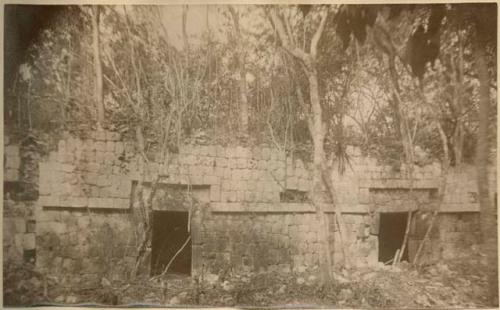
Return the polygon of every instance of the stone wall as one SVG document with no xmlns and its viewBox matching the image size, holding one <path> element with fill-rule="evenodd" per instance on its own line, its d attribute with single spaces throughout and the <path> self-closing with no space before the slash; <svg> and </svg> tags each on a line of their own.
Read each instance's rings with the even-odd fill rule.
<svg viewBox="0 0 500 310">
<path fill-rule="evenodd" d="M 36 259 L 36 225 L 35 208 L 38 197 L 38 170 L 37 168 L 39 157 L 36 144 L 30 135 L 25 138 L 25 139 L 16 144 L 10 142 L 8 138 L 4 139 L 4 183 L 3 216 L 3 239 L 4 261 L 19 261 L 34 262 Z"/>
<path fill-rule="evenodd" d="M 36 267 L 42 272 L 58 276 L 61 282 L 77 280 L 86 285 L 97 283 L 103 276 L 111 280 L 127 278 L 134 265 L 137 242 L 133 234 L 133 228 L 128 213 L 123 211 L 115 212 L 110 212 L 106 210 L 91 210 L 83 211 L 72 209 L 57 209 L 49 208 L 37 213 L 37 237 L 36 241 L 37 253 Z"/>
<path fill-rule="evenodd" d="M 39 160 L 36 171 L 39 198 L 32 201 L 11 201 L 4 213 L 4 251 L 7 257 L 18 258 L 31 249 L 36 249 L 37 268 L 50 274 L 83 274 L 93 279 L 104 273 L 125 278 L 135 262 L 135 251 L 140 241 L 135 238 L 139 223 L 136 217 L 140 207 L 136 199 L 138 185 L 142 186 L 146 199 L 156 181 L 160 179 L 153 205 L 154 210 L 183 210 L 191 212 L 192 262 L 193 273 L 204 271 L 217 272 L 227 267 L 287 271 L 306 269 L 317 264 L 319 248 L 315 208 L 306 201 L 284 201 L 286 191 L 301 193 L 306 197 L 311 185 L 311 174 L 306 163 L 265 146 L 257 148 L 185 145 L 167 158 L 152 153 L 147 163 L 137 154 L 133 143 L 122 141 L 118 134 L 110 132 L 95 132 L 85 139 L 70 137 L 60 141 L 55 149 Z M 355 149 L 350 149 L 351 164 L 342 175 L 334 171 L 332 178 L 336 196 L 335 206 L 343 212 L 347 231 L 344 237 L 354 264 L 372 264 L 378 260 L 377 212 L 405 212 L 414 207 L 427 211 L 433 209 L 441 171 L 439 163 L 415 168 L 414 194 L 418 202 L 417 206 L 409 204 L 407 172 L 404 166 L 396 172 L 393 167 L 380 165 L 374 159 L 364 157 Z M 474 242 L 478 202 L 474 199 L 475 179 L 468 167 L 449 174 L 445 200 L 439 220 L 439 235 L 433 234 L 432 246 L 428 250 L 441 257 Z M 14 144 L 5 148 L 6 181 L 19 179 L 24 174 L 20 172 L 22 154 Z M 342 258 L 333 205 L 324 194 L 323 207 L 328 214 L 331 248 L 336 261 Z M 412 230 L 412 240 L 418 241 L 427 219 L 421 219 Z M 195 197 L 196 205 L 186 203 L 188 197 Z M 408 249 L 414 251 L 416 241 Z"/>
<path fill-rule="evenodd" d="M 197 258 L 203 260 L 200 263 L 205 270 L 217 271 L 228 267 L 236 269 L 286 271 L 286 272 L 303 270 L 316 266 L 319 258 L 318 234 L 315 215 L 311 213 L 258 213 L 252 214 L 218 213 L 203 219 L 201 226 L 201 238 L 193 245 L 200 247 L 201 256 Z"/>
</svg>

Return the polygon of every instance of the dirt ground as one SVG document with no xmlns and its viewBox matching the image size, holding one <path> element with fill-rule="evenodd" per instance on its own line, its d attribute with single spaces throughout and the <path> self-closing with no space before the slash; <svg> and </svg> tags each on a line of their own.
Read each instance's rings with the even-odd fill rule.
<svg viewBox="0 0 500 310">
<path fill-rule="evenodd" d="M 113 305 L 147 304 L 161 306 L 189 305 L 212 306 L 269 306 L 292 307 L 323 306 L 366 308 L 462 308 L 493 307 L 495 302 L 488 298 L 487 279 L 489 269 L 483 256 L 477 254 L 470 258 L 445 261 L 432 265 L 416 268 L 404 263 L 398 266 L 385 266 L 381 264 L 371 267 L 337 271 L 332 282 L 321 286 L 318 271 L 314 269 L 292 274 L 266 273 L 249 273 L 238 274 L 231 272 L 219 275 L 208 274 L 203 276 L 203 281 L 197 281 L 190 277 L 169 275 L 163 278 L 153 280 L 146 278 L 127 283 L 118 281 L 112 282 L 103 277 L 94 285 L 64 285 L 65 281 L 54 276 L 45 278 L 33 272 L 29 266 L 4 266 L 4 304 L 13 306 L 26 305 L 67 304 L 94 305 L 98 304 Z"/>
</svg>

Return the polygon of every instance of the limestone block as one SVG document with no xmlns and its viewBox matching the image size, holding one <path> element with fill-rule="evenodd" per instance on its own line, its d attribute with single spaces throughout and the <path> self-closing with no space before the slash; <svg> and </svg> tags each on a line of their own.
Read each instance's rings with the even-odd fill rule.
<svg viewBox="0 0 500 310">
<path fill-rule="evenodd" d="M 106 143 L 103 141 L 99 141 L 95 142 L 95 147 L 97 152 L 105 152 L 106 150 Z"/>
<path fill-rule="evenodd" d="M 220 184 L 219 178 L 217 176 L 211 175 L 207 175 L 203 176 L 203 184 L 214 185 Z"/>
<path fill-rule="evenodd" d="M 228 201 L 231 202 L 235 202 L 239 201 L 237 199 L 237 192 L 233 190 L 232 191 L 228 191 Z"/>
<path fill-rule="evenodd" d="M 236 169 L 238 166 L 238 159 L 234 157 L 230 157 L 232 158 L 229 158 L 228 163 L 228 167 L 232 169 Z"/>
<path fill-rule="evenodd" d="M 369 204 L 370 202 L 370 193 L 369 188 L 359 188 L 358 198 L 359 202 L 359 203 L 364 204 Z"/>
<path fill-rule="evenodd" d="M 267 180 L 266 189 L 267 191 L 279 193 L 282 189 L 280 185 L 273 179 L 268 181 Z"/>
<path fill-rule="evenodd" d="M 245 201 L 245 191 L 241 190 L 237 190 L 236 193 L 236 201 L 241 202 Z"/>
<path fill-rule="evenodd" d="M 105 159 L 105 152 L 98 150 L 96 150 L 95 157 L 95 163 L 99 164 L 104 163 Z"/>
<path fill-rule="evenodd" d="M 255 191 L 257 188 L 257 182 L 254 180 L 250 180 L 246 181 L 246 190 L 251 191 Z"/>
<path fill-rule="evenodd" d="M 228 166 L 228 160 L 224 157 L 225 158 L 220 157 L 222 158 L 216 158 L 215 161 L 215 166 L 218 167 L 224 168 Z"/>
<path fill-rule="evenodd" d="M 257 163 L 256 168 L 258 170 L 267 170 L 267 160 L 262 160 L 263 159 L 259 160 L 256 160 Z"/>
<path fill-rule="evenodd" d="M 225 157 L 230 159 L 235 158 L 236 158 L 236 156 L 237 152 L 235 147 L 228 147 L 226 148 L 225 149 Z"/>
<path fill-rule="evenodd" d="M 202 174 L 208 176 L 208 175 L 213 176 L 214 174 L 214 167 L 212 166 L 201 166 L 203 167 L 199 170 L 201 170 Z"/>
<path fill-rule="evenodd" d="M 210 188 L 210 201 L 216 202 L 221 200 L 221 189 L 219 185 L 211 185 Z"/>
<path fill-rule="evenodd" d="M 104 152 L 104 162 L 106 165 L 110 165 L 115 159 L 116 158 L 114 153 L 112 149 L 111 151 L 108 151 Z"/>
<path fill-rule="evenodd" d="M 130 196 L 131 192 L 132 183 L 130 180 L 126 179 L 121 179 L 119 183 L 117 191 L 118 197 L 123 198 L 127 198 Z"/>
<path fill-rule="evenodd" d="M 23 250 L 23 234 L 15 234 L 14 237 L 14 248 L 18 255 L 22 254 Z"/>
<path fill-rule="evenodd" d="M 26 222 L 24 218 L 14 218 L 13 221 L 12 220 L 15 230 L 16 233 L 25 233 L 26 231 Z"/>
<path fill-rule="evenodd" d="M 73 207 L 80 208 L 87 207 L 88 205 L 88 198 L 86 197 L 72 197 L 70 203 L 71 201 L 71 205 L 69 205 Z"/>
<path fill-rule="evenodd" d="M 220 201 L 223 202 L 229 202 L 229 192 L 226 190 L 221 190 L 220 195 Z"/>
<path fill-rule="evenodd" d="M 241 169 L 232 169 L 231 171 L 231 175 L 230 179 L 233 181 L 240 180 L 241 178 Z"/>
<path fill-rule="evenodd" d="M 240 173 L 239 178 L 243 180 L 247 180 L 251 179 L 251 170 L 249 169 L 240 169 Z"/>
<path fill-rule="evenodd" d="M 58 146 L 57 148 L 60 153 L 61 151 L 64 152 L 66 148 L 66 142 L 65 140 L 61 140 L 58 142 Z"/>
<path fill-rule="evenodd" d="M 128 209 L 130 206 L 130 201 L 129 199 L 119 198 L 115 198 L 111 200 L 113 201 L 107 201 L 106 203 L 110 203 L 111 202 L 111 207 L 115 209 Z"/>
<path fill-rule="evenodd" d="M 205 151 L 205 155 L 209 157 L 216 157 L 217 155 L 217 151 L 216 146 L 212 145 L 210 145 L 206 147 Z"/>
<path fill-rule="evenodd" d="M 19 179 L 19 170 L 17 169 L 6 169 L 4 172 L 4 179 L 7 181 L 18 181 Z"/>
<path fill-rule="evenodd" d="M 20 165 L 20 157 L 18 156 L 7 155 L 6 157 L 5 168 L 9 169 L 19 169 Z"/>
<path fill-rule="evenodd" d="M 263 192 L 261 191 L 254 191 L 253 194 L 254 194 L 254 198 L 253 201 L 256 202 L 262 202 L 263 200 Z"/>
<path fill-rule="evenodd" d="M 216 146 L 215 147 L 215 156 L 217 157 L 221 157 L 219 158 L 225 157 L 226 153 L 226 152 L 225 148 L 219 145 L 218 145 Z"/>
<path fill-rule="evenodd" d="M 115 143 L 112 141 L 106 141 L 105 144 L 105 152 L 114 152 L 115 148 Z"/>
<path fill-rule="evenodd" d="M 89 197 L 88 200 L 88 207 L 91 208 L 99 208 L 99 206 L 101 198 L 97 197 Z"/>
<path fill-rule="evenodd" d="M 262 148 L 261 157 L 262 159 L 267 160 L 271 158 L 271 149 L 269 148 Z"/>
<path fill-rule="evenodd" d="M 4 148 L 4 154 L 9 157 L 19 157 L 20 152 L 19 151 L 19 146 L 17 145 L 9 145 Z"/>
<path fill-rule="evenodd" d="M 241 147 L 243 146 L 240 146 L 236 147 L 236 157 L 239 158 L 250 158 L 251 156 L 251 152 L 249 148 Z"/>
<path fill-rule="evenodd" d="M 237 162 L 236 168 L 240 169 L 244 169 L 248 167 L 247 159 L 245 158 L 239 158 L 238 157 Z"/>
<path fill-rule="evenodd" d="M 25 233 L 23 236 L 23 249 L 28 250 L 32 250 L 36 248 L 35 237 L 35 233 Z"/>
<path fill-rule="evenodd" d="M 249 190 L 245 191 L 245 196 L 244 201 L 249 202 L 254 202 L 255 200 L 256 195 L 255 194 L 253 191 L 247 191 Z"/>
<path fill-rule="evenodd" d="M 98 131 L 96 131 L 92 132 L 91 137 L 93 140 L 100 141 L 105 141 L 106 139 L 106 131 L 100 130 Z"/>
<path fill-rule="evenodd" d="M 251 173 L 251 178 L 249 179 L 256 180 L 260 180 L 262 178 L 263 174 L 262 170 L 252 170 Z"/>
<path fill-rule="evenodd" d="M 75 166 L 72 164 L 67 164 L 65 163 L 61 165 L 62 171 L 68 173 L 70 173 L 74 171 L 75 170 Z"/>
<path fill-rule="evenodd" d="M 38 202 L 41 206 L 60 206 L 60 201 L 59 196 L 53 195 L 49 195 L 51 196 L 40 196 Z"/>
<path fill-rule="evenodd" d="M 293 176 L 294 177 L 288 177 L 286 180 L 286 188 L 289 189 L 297 189 L 298 187 L 298 181 L 297 177 Z"/>
<path fill-rule="evenodd" d="M 221 167 L 215 167 L 213 170 L 213 175 L 218 177 L 223 179 L 224 175 L 226 169 Z"/>
<path fill-rule="evenodd" d="M 114 143 L 114 150 L 113 150 L 115 154 L 122 154 L 124 152 L 125 146 L 124 148 L 124 143 L 120 141 L 118 141 Z"/>
<path fill-rule="evenodd" d="M 116 132 L 112 132 L 108 131 L 107 130 L 105 139 L 109 141 L 118 141 L 120 138 L 120 134 Z"/>
<path fill-rule="evenodd" d="M 101 175 L 103 174 L 99 175 L 98 174 L 96 181 L 97 181 L 95 185 L 100 186 L 98 187 L 103 187 L 108 185 L 108 177 L 105 175 Z M 92 184 L 91 182 L 90 184 Z"/>
<path fill-rule="evenodd" d="M 90 218 L 86 216 L 82 216 L 77 218 L 77 224 L 80 229 L 87 229 L 90 224 Z"/>
</svg>

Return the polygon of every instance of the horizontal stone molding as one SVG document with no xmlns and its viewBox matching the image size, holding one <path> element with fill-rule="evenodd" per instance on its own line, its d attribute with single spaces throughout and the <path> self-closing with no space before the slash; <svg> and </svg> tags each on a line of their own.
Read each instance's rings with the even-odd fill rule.
<svg viewBox="0 0 500 310">
<path fill-rule="evenodd" d="M 245 212 L 276 213 L 308 213 L 315 212 L 314 206 L 310 204 L 298 203 L 243 203 L 236 202 L 232 203 L 211 203 L 211 212 L 233 212 L 238 213 Z"/>
<path fill-rule="evenodd" d="M 229 203 L 211 203 L 211 212 L 238 213 L 246 212 L 271 213 L 313 213 L 317 211 L 314 205 L 306 203 L 247 203 L 231 202 Z M 338 205 L 344 214 L 364 214 L 369 212 L 368 206 L 364 205 Z M 335 213 L 331 204 L 322 204 L 322 210 L 326 213 Z"/>
<path fill-rule="evenodd" d="M 470 212 L 478 212 L 480 211 L 480 207 L 479 203 L 455 203 L 457 204 L 449 203 L 443 203 L 439 211 L 441 213 L 449 213 Z"/>
<path fill-rule="evenodd" d="M 129 209 L 130 205 L 130 200 L 125 198 L 108 198 L 86 197 L 63 197 L 53 195 L 49 196 L 40 196 L 38 202 L 40 206 L 45 207 L 77 208 L 105 209 Z"/>
<path fill-rule="evenodd" d="M 410 189 L 410 181 L 405 179 L 359 179 L 359 188 L 395 188 Z M 434 189 L 439 187 L 439 180 L 435 179 L 422 179 L 413 181 L 413 189 Z"/>
</svg>

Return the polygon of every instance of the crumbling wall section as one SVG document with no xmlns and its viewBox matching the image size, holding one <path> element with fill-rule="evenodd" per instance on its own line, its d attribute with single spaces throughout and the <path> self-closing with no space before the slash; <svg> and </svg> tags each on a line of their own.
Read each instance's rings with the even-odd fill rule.
<svg viewBox="0 0 500 310">
<path fill-rule="evenodd" d="M 38 199 L 38 190 L 39 176 L 38 172 L 39 151 L 39 147 L 36 140 L 33 136 L 29 135 L 22 140 L 16 143 L 12 143 L 6 135 L 4 142 L 4 188 L 3 211 L 3 244 L 4 262 L 23 262 L 34 263 L 36 259 L 36 237 L 35 232 L 36 228 L 35 209 L 36 200 Z"/>
<path fill-rule="evenodd" d="M 192 195 L 201 203 L 191 211 L 184 203 L 181 207 L 192 212 L 191 224 L 193 261 L 193 272 L 217 272 L 229 268 L 247 268 L 255 270 L 302 270 L 317 265 L 319 248 L 315 208 L 308 200 L 312 176 L 307 164 L 268 147 L 181 146 L 178 154 L 171 154 L 167 159 L 150 153 L 148 162 L 138 155 L 133 142 L 123 141 L 118 133 L 96 132 L 84 139 L 69 137 L 60 141 L 57 148 L 41 159 L 21 156 L 20 150 L 13 145 L 6 146 L 4 162 L 7 182 L 18 180 L 26 175 L 39 198 L 20 202 L 7 197 L 4 203 L 4 251 L 7 257 L 21 257 L 25 250 L 36 249 L 37 268 L 51 274 L 83 274 L 94 279 L 106 272 L 118 277 L 125 277 L 135 262 L 134 254 L 139 244 L 134 232 L 138 224 L 134 216 L 134 187 L 139 183 L 149 189 L 162 176 L 158 193 L 152 208 L 156 210 L 173 210 L 181 205 L 168 197 L 174 187 Z M 338 228 L 335 222 L 336 213 L 342 211 L 346 227 L 344 242 L 348 245 L 349 259 L 355 264 L 377 263 L 378 250 L 377 224 L 379 212 L 404 212 L 416 207 L 420 214 L 428 216 L 434 207 L 441 171 L 439 163 L 415 168 L 414 193 L 418 203 L 417 207 L 408 202 L 409 179 L 404 165 L 396 171 L 393 167 L 380 165 L 375 159 L 364 157 L 354 148 L 349 150 L 351 159 L 344 174 L 333 172 L 335 204 L 324 194 L 322 205 L 328 216 L 330 239 L 335 263 L 341 259 Z M 474 199 L 471 173 L 468 169 L 450 175 L 443 209 L 439 219 L 439 238 L 435 237 L 429 250 L 433 255 L 448 256 L 474 241 L 478 203 Z M 23 157 L 31 168 L 21 173 Z M 423 230 L 425 223 L 412 228 L 412 232 Z"/>
<path fill-rule="evenodd" d="M 129 215 L 126 211 L 112 212 L 105 210 L 81 210 L 69 208 L 63 209 L 46 208 L 37 214 L 37 267 L 40 272 L 56 276 L 61 283 L 78 281 L 85 285 L 97 285 L 103 276 L 110 280 L 126 279 L 135 263 L 135 251 L 137 244 L 129 219 Z"/>
</svg>

